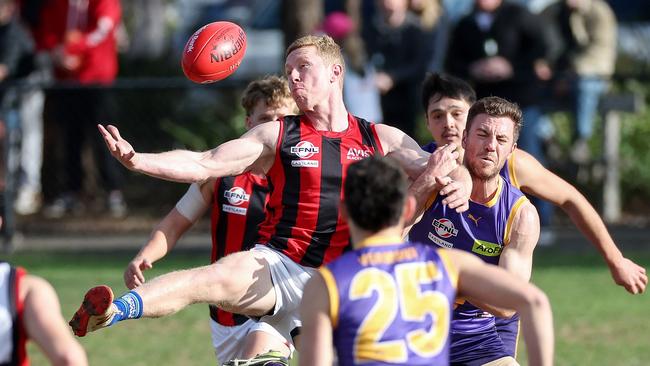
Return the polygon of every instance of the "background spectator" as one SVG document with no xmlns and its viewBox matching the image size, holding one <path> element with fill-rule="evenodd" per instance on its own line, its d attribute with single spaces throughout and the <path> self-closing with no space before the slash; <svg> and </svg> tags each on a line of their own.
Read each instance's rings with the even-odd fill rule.
<svg viewBox="0 0 650 366">
<path fill-rule="evenodd" d="M 40 197 L 41 189 L 40 174 L 42 159 L 42 118 L 44 98 L 42 91 L 37 85 L 31 85 L 25 81 L 39 81 L 41 75 L 38 71 L 33 41 L 31 35 L 21 22 L 18 5 L 14 0 L 0 0 L 0 79 L 3 83 L 2 98 L 2 118 L 7 135 L 12 137 L 4 142 L 10 145 L 15 137 L 21 149 L 17 155 L 7 155 L 5 163 L 13 166 L 9 171 L 18 173 L 16 177 L 6 177 L 6 179 L 14 179 L 17 186 L 17 198 L 14 202 L 15 211 L 23 215 L 35 213 L 39 210 L 41 202 Z"/>
<path fill-rule="evenodd" d="M 43 115 L 45 95 L 41 84 L 51 79 L 51 67 L 48 56 L 43 53 L 38 53 L 35 47 L 25 56 L 22 69 L 17 76 L 23 79 L 24 83 L 18 90 L 18 105 L 21 133 L 20 156 L 20 170 L 18 180 L 18 192 L 14 206 L 17 213 L 23 215 L 34 214 L 40 209 L 42 201 L 41 192 L 41 174 L 43 155 Z M 33 36 L 32 31 L 38 26 L 38 18 L 43 2 L 38 0 L 17 1 L 20 7 L 18 11 L 22 25 L 29 31 L 30 42 L 33 46 Z"/>
<path fill-rule="evenodd" d="M 615 69 L 616 53 L 616 19 L 612 10 L 604 0 L 563 0 L 549 6 L 541 13 L 552 32 L 556 53 L 553 57 L 557 81 L 555 86 L 556 98 L 565 99 L 567 94 L 570 94 L 575 120 L 571 158 L 578 163 L 586 163 L 590 158 L 590 151 L 587 143 L 593 132 L 593 122 L 596 117 L 599 99 L 607 89 L 609 81 Z"/>
<path fill-rule="evenodd" d="M 363 41 L 359 34 L 357 24 L 345 12 L 336 11 L 327 15 L 322 24 L 322 31 L 332 37 L 341 47 L 346 64 L 344 88 L 343 92 L 345 104 L 351 114 L 373 122 L 379 122 L 383 121 L 380 100 L 380 94 L 374 82 L 376 74 L 374 67 L 369 62 L 364 47 Z"/>
<path fill-rule="evenodd" d="M 396 126 L 409 135 L 413 137 L 415 128 L 415 121 L 418 109 L 417 103 L 420 83 L 424 74 L 424 70 L 429 60 L 429 48 L 422 46 L 430 43 L 420 26 L 419 21 L 408 9 L 409 4 L 408 0 L 378 0 L 378 8 L 373 19 L 369 20 L 364 26 L 364 37 L 369 55 L 378 72 L 375 78 L 377 87 L 382 94 L 381 101 L 384 122 Z"/>
<path fill-rule="evenodd" d="M 419 21 L 420 26 L 425 35 L 429 39 L 427 44 L 429 55 L 426 57 L 429 59 L 426 66 L 426 70 L 432 72 L 438 72 L 442 71 L 445 53 L 447 48 L 447 42 L 450 24 L 440 0 L 409 0 L 409 10 L 415 14 Z"/>
<path fill-rule="evenodd" d="M 98 121 L 110 121 L 109 94 L 104 87 L 112 83 L 117 75 L 118 65 L 115 33 L 121 19 L 121 8 L 119 0 L 50 0 L 44 5 L 37 37 L 40 47 L 50 52 L 55 66 L 55 79 L 66 87 L 52 90 L 47 96 L 47 114 L 49 127 L 59 129 L 60 134 L 45 146 L 48 157 L 59 151 L 63 159 L 47 165 L 49 174 L 58 178 L 58 186 L 49 192 L 54 198 L 43 213 L 49 217 L 60 217 L 69 212 L 83 210 L 82 195 L 84 173 L 81 153 L 86 142 L 95 153 L 98 169 L 101 176 L 100 183 L 108 194 L 107 207 L 112 216 L 120 217 L 126 215 L 126 206 L 121 192 L 122 173 L 104 147 L 95 127 Z"/>
</svg>

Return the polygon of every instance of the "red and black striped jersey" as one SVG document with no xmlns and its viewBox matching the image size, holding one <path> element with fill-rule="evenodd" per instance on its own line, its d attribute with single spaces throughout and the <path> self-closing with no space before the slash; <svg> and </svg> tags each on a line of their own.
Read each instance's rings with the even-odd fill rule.
<svg viewBox="0 0 650 366">
<path fill-rule="evenodd" d="M 264 209 L 269 199 L 269 190 L 266 178 L 257 176 L 251 173 L 245 173 L 237 176 L 220 178 L 215 182 L 212 205 L 211 225 L 212 233 L 212 246 L 211 263 L 215 262 L 226 255 L 248 249 L 258 242 L 258 227 L 265 217 Z M 229 313 L 210 305 L 210 313 L 213 320 L 222 325 L 230 326 L 243 324 L 248 318 L 242 315 Z"/>
<path fill-rule="evenodd" d="M 347 168 L 351 163 L 377 153 L 384 155 L 374 125 L 360 118 L 348 115 L 348 129 L 341 132 L 317 131 L 305 116 L 286 116 L 281 124 L 274 163 L 267 174 L 271 191 L 266 220 L 260 225 L 260 237 L 261 241 L 285 254 L 297 263 L 310 267 L 318 267 L 338 257 L 350 243 L 348 225 L 341 215 L 340 206 L 343 196 L 343 185 Z"/>
<path fill-rule="evenodd" d="M 19 295 L 20 291 L 21 281 L 26 272 L 21 267 L 12 267 L 6 262 L 0 262 L 0 324 L 4 324 L 0 329 L 0 365 L 5 366 L 26 366 L 30 364 L 26 353 L 26 345 L 27 335 L 24 327 L 23 318 L 23 313 L 24 305 L 22 300 Z"/>
</svg>

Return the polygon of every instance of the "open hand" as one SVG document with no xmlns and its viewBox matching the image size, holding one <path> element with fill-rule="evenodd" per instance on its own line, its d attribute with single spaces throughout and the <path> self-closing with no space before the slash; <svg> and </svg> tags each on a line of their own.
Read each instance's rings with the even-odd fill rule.
<svg viewBox="0 0 650 366">
<path fill-rule="evenodd" d="M 99 123 L 98 128 L 105 142 L 107 147 L 113 156 L 123 165 L 129 169 L 134 170 L 136 159 L 136 153 L 131 145 L 121 137 L 119 131 L 115 126 L 109 125 L 105 127 Z"/>
</svg>

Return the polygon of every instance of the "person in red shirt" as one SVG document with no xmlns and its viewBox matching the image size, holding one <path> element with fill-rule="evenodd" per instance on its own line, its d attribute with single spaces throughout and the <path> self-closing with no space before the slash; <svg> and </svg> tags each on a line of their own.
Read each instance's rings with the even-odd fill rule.
<svg viewBox="0 0 650 366">
<path fill-rule="evenodd" d="M 101 175 L 103 188 L 109 193 L 108 208 L 111 215 L 120 217 L 126 215 L 126 208 L 121 191 L 122 175 L 116 164 L 102 147 L 92 129 L 97 120 L 111 120 L 110 110 L 107 106 L 109 95 L 105 88 L 115 80 L 118 72 L 116 29 L 121 20 L 121 8 L 119 0 L 48 0 L 40 11 L 40 22 L 34 31 L 38 50 L 49 52 L 54 64 L 54 73 L 57 83 L 72 87 L 52 90 L 47 96 L 48 116 L 63 136 L 52 140 L 61 145 L 50 147 L 63 149 L 63 160 L 53 173 L 58 177 L 57 187 L 48 187 L 57 193 L 55 198 L 45 209 L 44 214 L 49 217 L 60 217 L 71 211 L 81 209 L 80 196 L 84 172 L 82 168 L 81 155 L 83 145 L 87 141 L 93 148 Z"/>
</svg>

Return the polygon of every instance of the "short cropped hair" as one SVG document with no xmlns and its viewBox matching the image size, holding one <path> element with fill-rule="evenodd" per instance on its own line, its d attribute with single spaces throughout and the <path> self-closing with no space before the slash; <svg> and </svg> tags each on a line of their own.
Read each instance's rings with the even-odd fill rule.
<svg viewBox="0 0 650 366">
<path fill-rule="evenodd" d="M 429 73 L 425 78 L 422 87 L 422 92 L 421 99 L 423 108 L 425 112 L 427 111 L 431 97 L 438 95 L 442 98 L 448 98 L 465 101 L 471 106 L 477 99 L 474 89 L 465 81 L 459 78 L 447 74 Z"/>
<path fill-rule="evenodd" d="M 299 48 L 307 47 L 311 46 L 315 47 L 318 53 L 324 61 L 329 64 L 340 64 L 345 71 L 345 64 L 340 46 L 328 35 L 308 35 L 296 39 L 287 49 L 285 57 L 295 50 Z"/>
<path fill-rule="evenodd" d="M 290 92 L 286 78 L 272 75 L 261 79 L 255 80 L 248 84 L 242 95 L 241 104 L 245 110 L 247 116 L 250 116 L 257 103 L 261 100 L 265 102 L 267 106 L 275 108 L 281 106 L 287 101 L 295 105 Z"/>
<path fill-rule="evenodd" d="M 388 227 L 396 225 L 401 217 L 408 190 L 406 175 L 398 164 L 390 158 L 372 156 L 354 163 L 349 166 L 344 187 L 344 201 L 350 220 L 360 228 L 367 231 L 376 232 Z"/>
<path fill-rule="evenodd" d="M 471 107 L 468 113 L 467 120 L 466 130 L 469 131 L 476 116 L 483 114 L 493 117 L 506 117 L 511 119 L 514 124 L 514 131 L 513 142 L 517 142 L 523 123 L 522 112 L 518 105 L 503 98 L 493 96 L 489 96 L 481 99 L 475 102 Z"/>
</svg>

